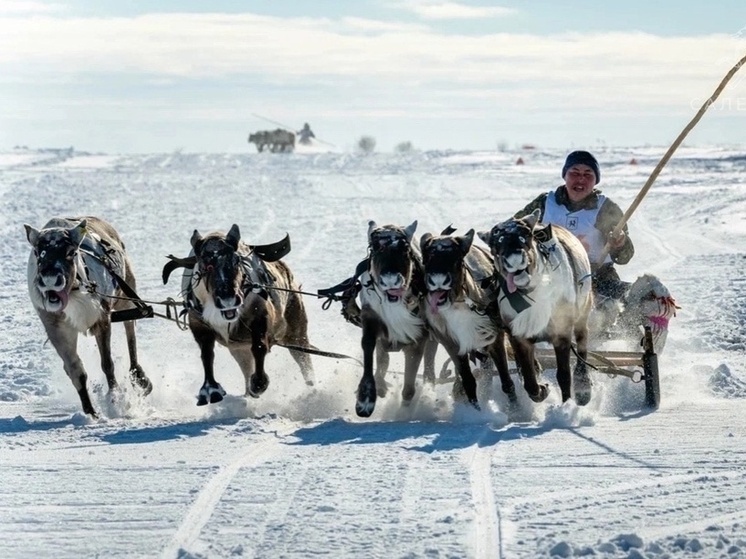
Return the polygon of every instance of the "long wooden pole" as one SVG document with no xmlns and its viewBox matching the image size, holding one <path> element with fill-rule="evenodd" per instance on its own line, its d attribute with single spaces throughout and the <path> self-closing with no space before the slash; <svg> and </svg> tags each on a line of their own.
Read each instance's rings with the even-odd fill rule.
<svg viewBox="0 0 746 559">
<path fill-rule="evenodd" d="M 688 134 L 696 125 L 710 106 L 711 106 L 734 75 L 746 62 L 746 55 L 734 65 L 722 80 L 711 96 L 707 99 L 697 113 L 679 135 L 664 155 L 655 168 L 633 202 L 627 210 L 618 224 L 613 231 L 612 236 L 617 235 L 622 229 L 641 202 L 653 184 L 664 167 Z M 603 262 L 611 247 L 607 241 L 599 261 Z"/>
</svg>

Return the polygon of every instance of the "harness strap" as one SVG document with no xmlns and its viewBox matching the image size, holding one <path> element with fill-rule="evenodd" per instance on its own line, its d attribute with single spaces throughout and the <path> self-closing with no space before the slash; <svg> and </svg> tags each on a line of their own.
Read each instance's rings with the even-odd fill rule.
<svg viewBox="0 0 746 559">
<path fill-rule="evenodd" d="M 529 297 L 521 292 L 521 290 L 517 290 L 512 293 L 508 291 L 506 280 L 499 274 L 497 279 L 502 299 L 506 299 L 512 308 L 518 313 L 520 313 L 531 307 L 531 303 L 529 301 Z"/>
<path fill-rule="evenodd" d="M 363 366 L 362 362 L 356 358 L 348 355 L 321 350 L 313 346 L 301 346 L 290 344 L 275 343 L 274 345 L 288 349 L 310 354 L 334 358 L 353 360 L 361 366 Z"/>
<path fill-rule="evenodd" d="M 134 290 L 113 268 L 110 263 L 89 250 L 81 248 L 80 251 L 93 258 L 103 265 L 115 280 L 124 294 L 134 303 L 137 308 L 120 310 L 112 312 L 110 318 L 111 322 L 119 322 L 152 317 L 154 312 L 152 306 L 145 304 Z"/>
<path fill-rule="evenodd" d="M 368 270 L 370 259 L 366 258 L 357 265 L 353 276 L 334 286 L 327 288 L 317 290 L 317 297 L 325 297 L 328 299 L 322 305 L 323 310 L 327 310 L 333 301 L 340 301 L 345 302 L 356 297 L 362 287 L 359 281 L 359 277 Z M 343 295 L 336 295 L 341 292 Z"/>
</svg>

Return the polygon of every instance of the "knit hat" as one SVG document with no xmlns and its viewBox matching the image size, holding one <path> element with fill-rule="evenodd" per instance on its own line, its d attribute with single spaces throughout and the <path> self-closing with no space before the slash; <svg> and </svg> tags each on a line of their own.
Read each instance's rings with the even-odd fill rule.
<svg viewBox="0 0 746 559">
<path fill-rule="evenodd" d="M 591 167 L 595 174 L 596 180 L 595 184 L 598 184 L 600 180 L 600 172 L 598 163 L 595 157 L 590 153 L 586 151 L 572 151 L 567 157 L 563 167 L 561 177 L 564 178 L 568 169 L 573 166 L 579 164 L 583 164 Z"/>
</svg>

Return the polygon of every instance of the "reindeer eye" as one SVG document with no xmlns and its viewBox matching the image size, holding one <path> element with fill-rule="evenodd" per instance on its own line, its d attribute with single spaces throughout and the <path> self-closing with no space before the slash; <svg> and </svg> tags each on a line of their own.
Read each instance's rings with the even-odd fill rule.
<svg viewBox="0 0 746 559">
<path fill-rule="evenodd" d="M 40 253 L 39 251 L 35 249 L 34 251 L 38 258 L 44 258 L 46 255 L 46 251 L 44 250 L 43 249 Z"/>
<path fill-rule="evenodd" d="M 504 235 L 499 235 L 497 239 L 497 242 L 501 244 L 504 242 Z"/>
<path fill-rule="evenodd" d="M 522 236 L 521 237 L 520 235 L 519 240 L 522 244 L 526 244 L 526 238 Z"/>
</svg>

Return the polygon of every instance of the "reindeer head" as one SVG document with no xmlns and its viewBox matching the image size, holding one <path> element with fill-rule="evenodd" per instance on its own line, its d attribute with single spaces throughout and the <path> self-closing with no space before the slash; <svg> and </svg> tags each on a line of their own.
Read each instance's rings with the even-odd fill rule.
<svg viewBox="0 0 746 559">
<path fill-rule="evenodd" d="M 239 228 L 235 223 L 227 234 L 219 233 L 210 233 L 203 238 L 196 229 L 191 238 L 191 242 L 196 260 L 196 270 L 201 284 L 212 299 L 222 318 L 231 323 L 239 318 L 238 309 L 242 304 L 244 299 L 242 287 L 244 276 L 244 272 L 239 252 L 240 234 Z"/>
<path fill-rule="evenodd" d="M 676 316 L 676 310 L 680 308 L 668 289 L 657 277 L 650 274 L 643 274 L 631 285 L 625 298 L 625 307 L 621 321 L 633 330 L 642 326 L 650 326 L 656 351 L 660 353 L 665 345 L 667 336 L 670 319 Z"/>
<path fill-rule="evenodd" d="M 436 236 L 426 233 L 420 240 L 425 276 L 425 287 L 427 291 L 427 301 L 430 308 L 435 313 L 438 308 L 444 306 L 458 296 L 463 288 L 464 276 L 464 261 L 472 245 L 475 230 L 470 229 L 464 236 L 452 236 L 444 235 Z"/>
<path fill-rule="evenodd" d="M 33 249 L 29 270 L 33 277 L 30 283 L 30 288 L 35 289 L 40 297 L 41 306 L 48 312 L 62 312 L 68 304 L 70 292 L 74 285 L 77 273 L 76 264 L 76 256 L 86 233 L 86 220 L 82 220 L 78 225 L 69 228 L 61 227 L 51 227 L 39 230 L 29 225 L 24 225 L 27 238 Z"/>
<path fill-rule="evenodd" d="M 535 273 L 538 261 L 538 255 L 534 238 L 534 231 L 540 215 L 540 209 L 522 219 L 510 219 L 496 225 L 488 232 L 478 232 L 479 238 L 488 245 L 494 260 L 495 267 L 504 279 L 508 291 L 512 293 L 519 289 L 527 289 L 531 285 L 532 277 Z"/>
<path fill-rule="evenodd" d="M 414 267 L 413 262 L 414 257 L 411 242 L 417 226 L 417 221 L 404 228 L 393 225 L 378 226 L 374 221 L 369 221 L 368 235 L 370 256 L 370 275 L 377 288 L 384 293 L 390 302 L 400 301 L 410 286 Z"/>
</svg>

